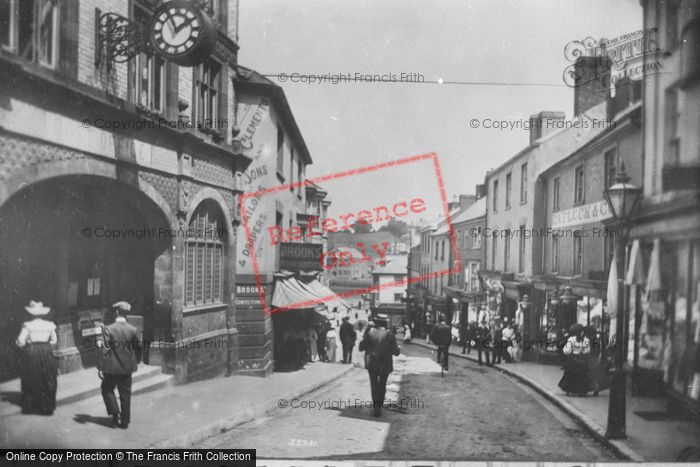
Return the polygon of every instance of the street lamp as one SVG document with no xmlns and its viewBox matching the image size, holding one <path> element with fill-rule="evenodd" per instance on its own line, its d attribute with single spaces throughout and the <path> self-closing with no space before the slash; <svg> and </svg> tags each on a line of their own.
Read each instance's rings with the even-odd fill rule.
<svg viewBox="0 0 700 467">
<path fill-rule="evenodd" d="M 606 438 L 611 439 L 626 439 L 626 378 L 624 368 L 625 355 L 623 342 L 624 336 L 624 328 L 627 312 L 625 308 L 625 288 L 618 283 L 617 298 L 617 311 L 615 349 L 614 367 L 611 371 L 611 379 Z M 630 178 L 625 172 L 624 163 L 621 163 L 619 171 L 615 179 L 615 184 L 605 190 L 604 197 L 611 211 L 614 222 L 618 228 L 615 237 L 615 255 L 618 281 L 624 277 L 625 257 L 624 253 L 628 235 L 628 224 L 637 206 L 641 193 L 641 189 L 629 183 Z"/>
</svg>

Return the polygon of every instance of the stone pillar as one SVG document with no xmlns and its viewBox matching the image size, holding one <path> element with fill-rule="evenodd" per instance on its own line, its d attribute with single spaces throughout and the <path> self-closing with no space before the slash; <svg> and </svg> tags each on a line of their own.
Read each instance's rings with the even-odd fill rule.
<svg viewBox="0 0 700 467">
<path fill-rule="evenodd" d="M 237 326 L 235 297 L 237 296 L 236 291 L 236 236 L 238 221 L 234 220 L 230 228 L 231 235 L 227 235 L 227 249 L 228 253 L 227 257 L 226 274 L 226 290 L 228 294 L 228 306 L 226 311 L 227 341 L 227 369 L 226 374 L 229 376 L 237 372 L 239 368 L 239 336 Z"/>
<path fill-rule="evenodd" d="M 239 366 L 239 373 L 265 376 L 273 372 L 273 336 L 272 319 L 270 314 L 266 314 L 259 299 L 255 275 L 240 274 L 236 279 L 236 291 L 247 293 L 236 294 L 236 298 L 246 295 L 250 299 L 245 302 L 254 304 L 236 305 L 239 344 L 238 350 Z M 268 307 L 272 299 L 273 283 L 273 274 L 261 274 L 260 278 Z"/>
</svg>

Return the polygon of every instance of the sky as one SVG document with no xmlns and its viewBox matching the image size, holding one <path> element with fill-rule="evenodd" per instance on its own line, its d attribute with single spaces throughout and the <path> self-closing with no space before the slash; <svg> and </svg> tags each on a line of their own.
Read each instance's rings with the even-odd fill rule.
<svg viewBox="0 0 700 467">
<path fill-rule="evenodd" d="M 287 74 L 284 83 L 276 75 L 269 79 L 282 86 L 315 163 L 307 169 L 307 177 L 322 176 L 425 153 L 436 153 L 448 199 L 460 193 L 472 194 L 489 169 L 497 167 L 527 145 L 529 138 L 527 130 L 483 128 L 497 121 L 519 122 L 542 110 L 564 111 L 572 119 L 573 89 L 565 85 L 561 76 L 569 63 L 563 53 L 567 43 L 588 37 L 609 39 L 642 29 L 642 10 L 638 0 L 488 0 L 239 0 L 239 63 L 267 75 Z M 405 165 L 392 171 L 339 178 L 324 183 L 333 202 L 329 210 L 332 217 L 396 200 L 423 197 L 428 207 L 426 218 L 433 218 L 441 213 L 437 174 L 433 165 Z M 290 82 L 294 73 L 301 75 L 395 75 L 397 82 Z M 422 75 L 425 83 L 401 82 L 401 73 Z"/>
</svg>

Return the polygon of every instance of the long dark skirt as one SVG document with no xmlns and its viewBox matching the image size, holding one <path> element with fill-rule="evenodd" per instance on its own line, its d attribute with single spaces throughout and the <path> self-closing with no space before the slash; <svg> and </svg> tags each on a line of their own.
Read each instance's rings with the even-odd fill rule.
<svg viewBox="0 0 700 467">
<path fill-rule="evenodd" d="M 558 385 L 561 389 L 567 393 L 584 394 L 594 390 L 593 384 L 586 356 L 580 355 L 572 355 L 567 357 L 564 367 L 564 374 Z"/>
<path fill-rule="evenodd" d="M 57 375 L 57 363 L 49 343 L 33 343 L 26 346 L 23 350 L 21 374 L 22 404 L 22 413 L 46 414 L 51 415 L 55 409 L 56 405 Z"/>
<path fill-rule="evenodd" d="M 607 361 L 602 363 L 597 355 L 589 355 L 586 357 L 592 386 L 594 391 L 602 391 L 609 388 L 610 384 L 608 372 L 609 368 Z"/>
</svg>

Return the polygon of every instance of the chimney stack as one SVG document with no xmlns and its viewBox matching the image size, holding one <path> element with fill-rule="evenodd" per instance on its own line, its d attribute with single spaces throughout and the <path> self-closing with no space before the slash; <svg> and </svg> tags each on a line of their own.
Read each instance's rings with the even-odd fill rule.
<svg viewBox="0 0 700 467">
<path fill-rule="evenodd" d="M 532 144 L 545 135 L 564 127 L 557 122 L 565 122 L 565 113 L 556 111 L 543 111 L 537 114 L 534 114 L 529 117 L 530 127 L 530 144 Z"/>
<path fill-rule="evenodd" d="M 460 211 L 464 211 L 474 204 L 475 203 L 477 199 L 476 195 L 470 195 L 460 194 L 459 197 Z"/>
<path fill-rule="evenodd" d="M 611 60 L 606 56 L 583 56 L 578 58 L 574 65 L 576 76 L 574 83 L 574 114 L 576 118 L 581 115 L 589 109 L 603 102 L 607 99 L 609 93 Z"/>
</svg>

